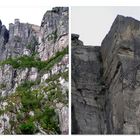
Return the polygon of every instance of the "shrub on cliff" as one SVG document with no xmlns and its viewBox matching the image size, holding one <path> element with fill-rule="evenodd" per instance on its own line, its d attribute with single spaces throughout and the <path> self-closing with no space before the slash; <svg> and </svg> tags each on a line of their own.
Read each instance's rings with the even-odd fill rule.
<svg viewBox="0 0 140 140">
<path fill-rule="evenodd" d="M 34 134 L 36 130 L 35 126 L 33 122 L 28 122 L 20 124 L 19 128 L 22 134 Z"/>
<path fill-rule="evenodd" d="M 20 68 L 18 69 L 23 68 L 28 68 L 35 67 L 39 69 L 37 70 L 43 70 L 41 69 L 50 70 L 50 68 L 51 68 L 62 59 L 64 55 L 68 53 L 68 48 L 64 48 L 62 51 L 55 53 L 57 54 L 46 61 L 42 61 L 38 59 L 35 59 L 34 56 L 24 56 L 16 58 L 9 58 L 6 60 L 0 63 L 0 65 L 3 65 L 8 64 L 14 66 L 12 67 L 16 69 Z"/>
</svg>

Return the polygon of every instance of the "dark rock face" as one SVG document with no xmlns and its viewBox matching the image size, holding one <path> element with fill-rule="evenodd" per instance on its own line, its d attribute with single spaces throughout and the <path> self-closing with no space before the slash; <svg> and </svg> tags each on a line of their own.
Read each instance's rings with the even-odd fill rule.
<svg viewBox="0 0 140 140">
<path fill-rule="evenodd" d="M 15 19 L 15 23 L 14 24 L 10 23 L 9 26 L 9 40 L 7 44 L 6 43 L 6 48 L 5 53 L 8 53 L 4 56 L 6 56 L 6 58 L 13 57 L 11 58 L 17 57 L 23 55 L 27 52 L 28 54 L 26 55 L 30 55 L 35 51 L 35 47 L 36 49 L 39 42 L 39 36 L 40 28 L 39 26 L 26 23 L 20 23 L 19 19 Z M 29 46 L 32 46 L 32 48 L 29 48 Z"/>
<path fill-rule="evenodd" d="M 139 61 L 140 54 L 139 50 L 140 42 L 140 22 L 132 18 L 128 17 L 124 17 L 119 15 L 115 20 L 109 32 L 104 39 L 100 48 L 98 48 L 99 60 L 94 60 L 100 64 L 93 66 L 89 59 L 87 62 L 88 66 L 84 66 L 82 57 L 79 57 L 80 53 L 83 57 L 83 54 L 87 52 L 87 47 L 83 46 L 84 50 L 84 53 L 81 53 L 83 49 L 78 46 L 72 47 L 73 56 L 74 62 L 72 63 L 73 67 L 72 71 L 73 81 L 77 81 L 78 79 L 77 85 L 73 82 L 72 98 L 74 98 L 73 103 L 74 117 L 74 121 L 76 121 L 77 126 L 74 125 L 76 129 L 74 133 L 91 134 L 89 133 L 96 134 L 140 134 L 140 121 L 139 117 L 140 113 L 140 101 L 139 97 L 140 87 L 140 78 L 139 73 L 140 69 L 139 65 L 140 59 Z M 93 105 L 94 102 L 93 97 L 97 94 L 99 99 L 102 100 L 98 104 L 98 106 L 102 106 L 102 111 L 96 107 L 97 111 L 96 111 L 95 115 L 91 114 L 95 106 L 91 105 L 92 110 L 86 110 L 88 106 L 86 102 L 83 106 L 79 105 L 82 101 L 77 101 L 80 99 L 79 95 L 79 86 L 81 89 L 81 82 L 82 80 L 82 88 L 86 87 L 90 84 L 92 85 L 90 88 L 92 98 L 90 98 Z M 85 114 L 90 114 L 89 116 L 97 123 L 95 123 L 87 117 L 86 118 L 91 122 L 84 127 L 79 125 Z M 90 58 L 90 53 L 92 53 L 92 58 L 97 56 L 95 49 L 95 47 L 91 47 L 91 51 L 86 54 L 87 57 Z M 89 97 L 88 93 L 84 91 L 84 97 L 80 97 L 83 99 Z M 102 112 L 101 117 L 98 117 L 98 120 L 93 118 L 99 114 L 99 112 Z M 85 74 L 83 77 L 78 75 L 82 73 L 85 72 Z M 96 79 L 98 76 L 98 80 L 90 81 L 91 78 Z M 79 49 L 79 54 L 74 50 Z M 81 118 L 77 118 L 81 112 Z M 78 71 L 76 76 L 75 72 L 76 69 Z M 90 68 L 91 71 L 90 74 L 88 73 Z M 100 83 L 100 86 L 94 86 Z M 84 62 L 88 59 L 84 58 Z M 83 68 L 79 69 L 80 65 Z M 100 75 L 98 74 L 100 70 L 101 71 Z M 98 126 L 99 122 L 101 127 Z M 91 131 L 94 130 L 95 129 L 98 131 Z M 101 59 L 103 61 L 98 61 Z M 78 130 L 82 129 L 82 131 Z M 86 85 L 85 87 L 84 82 Z"/>
<path fill-rule="evenodd" d="M 1 20 L 0 22 L 0 60 L 4 57 L 5 45 L 8 41 L 9 37 L 9 32 L 4 25 L 3 26 Z"/>
<path fill-rule="evenodd" d="M 104 94 L 102 94 L 101 73 L 102 68 L 100 58 L 100 47 L 86 46 L 85 46 L 80 42 L 82 41 L 75 40 L 79 37 L 75 35 L 72 35 L 72 87 L 72 119 L 73 124 L 72 125 L 72 129 L 73 133 L 86 134 L 100 134 L 104 133 L 105 126 L 104 123 Z"/>
<path fill-rule="evenodd" d="M 104 74 L 103 76 L 105 81 L 108 88 L 107 94 L 109 102 L 108 103 L 110 107 L 110 110 L 108 110 L 108 114 L 112 123 L 108 123 L 109 131 L 109 133 L 115 133 L 134 134 L 138 134 L 140 133 L 139 126 L 140 128 L 139 122 L 140 120 L 138 116 L 140 115 L 139 112 L 139 107 L 140 103 L 139 96 L 139 87 L 140 89 L 139 82 L 139 60 L 140 54 L 139 49 L 140 41 L 140 22 L 132 18 L 120 16 L 117 16 L 117 17 L 112 26 L 110 31 L 103 41 L 102 44 L 101 50 L 103 62 Z"/>
</svg>

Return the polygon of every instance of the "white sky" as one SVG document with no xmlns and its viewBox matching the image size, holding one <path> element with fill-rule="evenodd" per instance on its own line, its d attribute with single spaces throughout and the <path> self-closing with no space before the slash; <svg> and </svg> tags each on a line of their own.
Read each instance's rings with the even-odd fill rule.
<svg viewBox="0 0 140 140">
<path fill-rule="evenodd" d="M 0 18 L 3 24 L 6 25 L 7 28 L 9 28 L 9 23 L 13 23 L 15 18 L 19 18 L 20 20 L 20 22 L 25 22 L 25 23 L 27 22 L 33 24 L 40 25 L 41 23 L 42 18 L 46 11 L 52 9 L 52 7 L 1 7 L 0 10 Z"/>
<path fill-rule="evenodd" d="M 111 26 L 114 20 L 118 14 L 126 16 L 130 16 L 137 19 L 138 20 L 140 20 L 140 7 L 72 7 L 71 16 L 71 22 L 72 28 L 71 26 L 72 33 L 75 33 L 80 35 L 80 40 L 81 40 L 87 45 L 100 45 L 103 39 L 110 29 Z"/>
<path fill-rule="evenodd" d="M 68 6 L 68 3 L 70 3 L 70 1 L 76 1 L 74 0 L 0 0 L 0 19 L 1 19 L 3 24 L 6 25 L 7 29 L 9 27 L 9 23 L 13 23 L 15 18 L 19 18 L 21 22 L 26 22 L 35 24 L 40 25 L 41 23 L 42 18 L 46 11 L 52 9 L 52 7 L 61 6 Z"/>
<path fill-rule="evenodd" d="M 28 23 L 26 22 L 33 24 L 40 25 L 42 20 L 43 16 L 47 10 L 49 10 L 53 9 L 51 8 L 56 6 L 53 2 L 51 5 L 50 0 L 0 0 L 0 19 L 4 25 L 6 25 L 7 28 L 9 28 L 9 23 L 13 23 L 15 18 L 19 18 L 21 22 Z"/>
</svg>

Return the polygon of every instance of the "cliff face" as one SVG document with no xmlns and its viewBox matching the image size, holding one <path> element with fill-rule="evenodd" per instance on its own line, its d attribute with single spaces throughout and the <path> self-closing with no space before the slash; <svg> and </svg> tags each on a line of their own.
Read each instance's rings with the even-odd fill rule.
<svg viewBox="0 0 140 140">
<path fill-rule="evenodd" d="M 72 123 L 73 133 L 74 133 L 86 134 L 103 133 L 104 127 L 103 117 L 104 115 L 103 108 L 104 110 L 104 95 L 102 94 L 101 75 L 101 67 L 102 69 L 100 58 L 100 48 L 95 46 L 96 47 L 90 46 L 84 46 L 82 42 L 78 41 L 78 36 L 74 35 L 72 37 L 72 119 L 73 125 Z"/>
<path fill-rule="evenodd" d="M 108 116 L 112 123 L 108 123 L 107 127 L 110 133 L 118 133 L 135 134 L 139 134 L 140 132 L 139 127 L 139 120 L 140 122 L 139 115 L 139 107 L 140 103 L 139 96 L 139 87 L 140 89 L 139 82 L 139 60 L 140 52 L 139 48 L 140 42 L 140 36 L 139 38 L 140 32 L 140 22 L 132 18 L 120 16 L 117 16 L 112 26 L 110 31 L 103 41 L 102 44 L 101 50 L 103 63 L 104 72 L 103 76 L 105 81 L 108 88 L 107 92 L 108 100 L 107 105 L 111 107 L 108 111 Z"/>
<path fill-rule="evenodd" d="M 5 44 L 6 44 L 9 38 L 9 32 L 4 25 L 3 26 L 1 20 L 0 23 L 0 60 L 4 59 L 5 55 L 4 52 L 5 48 Z"/>
<path fill-rule="evenodd" d="M 41 60 L 46 60 L 51 57 L 54 56 L 52 55 L 58 51 L 62 51 L 68 44 L 68 17 L 68 8 L 64 7 L 62 8 L 55 8 L 51 10 L 53 11 L 49 11 L 45 14 L 41 23 L 41 27 L 42 41 L 39 47 L 39 54 L 41 58 Z"/>
<path fill-rule="evenodd" d="M 68 134 L 68 16 L 68 7 L 55 7 L 51 11 L 47 11 L 44 15 L 40 26 L 35 25 L 26 23 L 22 23 L 16 18 L 14 24 L 9 24 L 9 30 L 7 30 L 5 26 L 0 23 L 0 134 Z"/>
<path fill-rule="evenodd" d="M 139 117 L 140 104 L 139 95 L 139 80 L 139 58 L 140 54 L 139 49 L 140 41 L 140 22 L 132 18 L 128 17 L 124 17 L 119 15 L 115 20 L 109 32 L 106 36 L 102 43 L 101 47 L 90 47 L 82 45 L 83 44 L 78 45 L 73 42 L 78 42 L 78 38 L 71 41 L 77 45 L 72 45 L 72 54 L 73 52 L 72 61 L 72 81 L 73 79 L 72 88 L 72 97 L 73 99 L 72 104 L 73 106 L 72 111 L 74 115 L 73 120 L 78 125 L 73 125 L 73 133 L 91 134 L 140 134 L 139 125 L 140 120 Z M 76 72 L 77 70 L 77 76 L 75 72 Z M 84 102 L 82 101 L 88 99 Z M 98 50 L 94 48 L 98 48 Z M 79 69 L 79 67 L 83 67 Z M 87 50 L 92 49 L 89 51 Z M 93 64 L 96 63 L 97 65 Z"/>
</svg>

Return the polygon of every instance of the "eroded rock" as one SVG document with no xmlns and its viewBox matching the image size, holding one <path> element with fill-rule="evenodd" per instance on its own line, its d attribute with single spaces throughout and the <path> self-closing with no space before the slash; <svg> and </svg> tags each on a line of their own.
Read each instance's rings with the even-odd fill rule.
<svg viewBox="0 0 140 140">
<path fill-rule="evenodd" d="M 82 42 L 77 40 L 79 36 L 77 35 L 72 35 L 72 94 L 73 128 L 73 133 L 92 134 L 140 134 L 139 126 L 140 127 L 139 121 L 140 122 L 139 116 L 140 112 L 140 100 L 139 96 L 140 86 L 139 82 L 140 80 L 139 71 L 140 45 L 140 21 L 134 19 L 130 17 L 126 17 L 118 15 L 115 20 L 109 32 L 104 39 L 100 47 L 94 47 L 84 46 Z"/>
<path fill-rule="evenodd" d="M 68 88 L 68 80 L 64 79 L 67 76 L 65 72 L 68 71 L 68 53 L 62 51 L 68 47 L 68 21 L 69 17 L 68 12 L 68 7 L 56 7 L 51 10 L 45 13 L 41 22 L 41 26 L 39 26 L 27 23 L 21 23 L 19 19 L 15 19 L 15 22 L 9 24 L 9 32 L 6 28 L 0 21 L 0 134 L 23 134 L 27 133 L 36 134 L 68 134 L 68 98 L 67 94 Z M 45 113 L 48 111 L 53 112 L 46 114 L 51 116 L 51 121 L 45 122 L 47 118 Z M 26 129 L 26 125 L 32 125 L 31 132 L 22 129 Z M 42 115 L 40 119 L 37 119 L 37 115 L 41 115 L 44 112 L 45 116 Z M 61 103 L 63 107 L 61 109 L 56 105 Z M 30 117 L 36 119 L 35 121 L 30 121 Z M 40 107 L 34 108 L 35 104 Z M 29 101 L 30 96 L 37 98 L 32 98 Z M 47 123 L 53 123 L 48 126 L 47 127 Z M 39 98 L 39 102 L 34 101 Z M 52 94 L 52 88 L 55 95 Z M 30 104 L 33 104 L 29 107 L 26 107 Z M 60 54 L 57 54 L 58 50 Z M 53 61 L 49 61 L 50 58 Z M 63 83 L 61 80 L 59 79 L 63 79 Z"/>
</svg>

